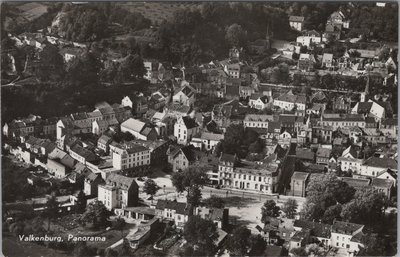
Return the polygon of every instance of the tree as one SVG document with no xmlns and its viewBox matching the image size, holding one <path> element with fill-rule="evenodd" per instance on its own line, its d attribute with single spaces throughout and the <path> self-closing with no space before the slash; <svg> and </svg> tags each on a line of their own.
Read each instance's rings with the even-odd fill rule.
<svg viewBox="0 0 400 257">
<path fill-rule="evenodd" d="M 216 225 L 210 220 L 203 219 L 198 216 L 191 216 L 184 226 L 184 230 L 183 235 L 185 239 L 191 248 L 194 249 L 198 248 L 202 252 L 206 253 L 207 256 L 213 253 L 215 249 L 215 241 L 218 237 L 217 229 Z"/>
<path fill-rule="evenodd" d="M 377 234 L 373 233 L 373 234 L 369 233 L 362 235 L 361 242 L 363 243 L 364 247 L 362 247 L 358 255 L 361 256 L 391 256 L 391 254 L 387 252 L 388 246 L 388 240 L 385 240 L 385 238 Z"/>
<path fill-rule="evenodd" d="M 128 240 L 129 239 L 123 238 L 123 242 L 122 247 L 119 252 L 119 256 L 130 256 L 131 254 L 131 249 L 130 244 Z"/>
<path fill-rule="evenodd" d="M 262 152 L 263 148 L 263 146 L 260 140 L 257 140 L 255 141 L 249 145 L 248 149 L 250 153 L 258 153 Z"/>
<path fill-rule="evenodd" d="M 119 80 L 123 82 L 128 81 L 132 81 L 133 78 L 142 78 L 146 71 L 145 67 L 144 66 L 143 61 L 139 55 L 137 54 L 129 54 L 128 56 L 124 58 L 119 67 L 117 77 L 118 75 Z"/>
<path fill-rule="evenodd" d="M 47 199 L 46 206 L 46 214 L 48 218 L 48 231 L 50 231 L 50 224 L 51 220 L 55 218 L 55 217 L 58 213 L 58 210 L 59 204 L 57 201 L 56 197 L 53 195 Z"/>
<path fill-rule="evenodd" d="M 356 223 L 373 225 L 378 223 L 382 217 L 384 212 L 384 208 L 386 205 L 386 196 L 382 192 L 378 192 L 372 188 L 366 188 L 368 189 L 358 190 L 352 200 L 344 205 L 343 206 L 341 214 L 342 218 L 347 221 Z"/>
<path fill-rule="evenodd" d="M 290 252 L 295 256 L 301 257 L 308 256 L 308 254 L 304 247 L 298 247 L 300 248 L 295 248 L 291 249 L 291 251 Z"/>
<path fill-rule="evenodd" d="M 341 219 L 342 204 L 337 204 L 327 208 L 323 215 L 322 220 L 323 223 L 332 224 L 334 220 Z"/>
<path fill-rule="evenodd" d="M 36 75 L 40 80 L 44 81 L 53 80 L 57 80 L 61 78 L 63 74 L 64 68 L 64 61 L 62 56 L 58 53 L 58 48 L 48 43 L 39 54 L 40 65 L 35 69 Z"/>
<path fill-rule="evenodd" d="M 239 47 L 243 46 L 245 38 L 246 33 L 242 28 L 241 26 L 235 23 L 228 27 L 225 37 L 229 44 L 234 47 Z"/>
<path fill-rule="evenodd" d="M 259 235 L 252 235 L 250 239 L 250 247 L 251 251 L 249 252 L 249 256 L 263 256 L 266 246 L 266 242 L 262 236 L 258 234 Z"/>
<path fill-rule="evenodd" d="M 178 193 L 187 192 L 187 203 L 191 204 L 191 208 L 192 208 L 198 205 L 201 198 L 201 193 L 200 189 L 206 184 L 208 183 L 209 179 L 206 173 L 202 169 L 198 168 L 189 167 L 189 169 L 182 172 L 177 172 L 172 175 L 172 183 L 176 189 Z"/>
<path fill-rule="evenodd" d="M 87 256 L 95 256 L 96 252 L 97 251 L 93 248 L 87 246 L 86 242 L 78 242 L 75 244 L 74 251 L 73 249 L 74 256 L 78 257 Z"/>
<path fill-rule="evenodd" d="M 224 208 L 225 204 L 225 201 L 223 200 L 224 199 L 217 196 L 213 195 L 211 197 L 204 200 L 204 203 L 207 207 L 212 208 Z"/>
<path fill-rule="evenodd" d="M 296 200 L 294 199 L 288 199 L 285 203 L 282 209 L 283 212 L 285 212 L 287 218 L 294 219 L 295 216 L 297 212 L 298 205 Z"/>
<path fill-rule="evenodd" d="M 90 223 L 92 224 L 94 228 L 106 227 L 108 223 L 108 219 L 110 215 L 110 212 L 109 212 L 101 201 L 96 200 L 96 201 L 91 202 L 87 207 L 85 212 L 81 215 L 80 220 L 83 224 Z"/>
<path fill-rule="evenodd" d="M 151 195 L 152 199 L 154 197 L 160 188 L 156 183 L 155 181 L 151 179 L 147 179 L 144 184 L 144 188 L 143 189 L 146 194 Z"/>
<path fill-rule="evenodd" d="M 77 196 L 76 211 L 79 213 L 83 213 L 85 211 L 86 207 L 86 197 L 82 190 L 81 189 Z"/>
<path fill-rule="evenodd" d="M 104 256 L 107 257 L 113 257 L 118 256 L 118 251 L 115 250 L 109 247 L 105 249 Z"/>
<path fill-rule="evenodd" d="M 261 214 L 262 216 L 261 220 L 265 225 L 268 221 L 270 216 L 271 217 L 278 217 L 280 213 L 280 209 L 279 206 L 276 206 L 276 202 L 273 200 L 267 200 L 264 204 L 261 210 Z"/>
<path fill-rule="evenodd" d="M 236 228 L 235 228 L 232 233 L 233 234 L 229 236 L 227 240 L 227 249 L 229 252 L 231 257 L 232 256 L 246 256 L 250 246 L 251 231 L 245 227 L 241 226 Z"/>
<path fill-rule="evenodd" d="M 32 231 L 35 236 L 40 236 L 44 235 L 45 231 L 44 226 L 44 222 L 42 218 L 43 217 L 37 216 L 32 220 L 31 227 Z"/>
<path fill-rule="evenodd" d="M 118 217 L 115 221 L 114 225 L 113 223 L 113 227 L 115 230 L 119 230 L 121 233 L 121 238 L 123 238 L 123 231 L 126 225 L 125 219 L 121 217 Z"/>
</svg>

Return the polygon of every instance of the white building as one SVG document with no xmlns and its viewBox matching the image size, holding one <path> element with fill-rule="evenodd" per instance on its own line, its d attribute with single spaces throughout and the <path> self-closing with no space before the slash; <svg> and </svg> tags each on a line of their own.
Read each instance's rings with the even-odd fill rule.
<svg viewBox="0 0 400 257">
<path fill-rule="evenodd" d="M 289 23 L 290 27 L 298 31 L 302 31 L 304 23 L 304 17 L 302 16 L 290 16 L 289 19 Z"/>
<path fill-rule="evenodd" d="M 112 159 L 113 167 L 118 170 L 122 170 L 146 166 L 150 165 L 150 150 L 143 146 L 136 144 L 129 143 L 127 144 L 110 144 L 110 150 Z"/>
<path fill-rule="evenodd" d="M 193 138 L 191 142 L 192 145 L 201 149 L 202 150 L 206 150 L 208 151 L 214 149 L 217 144 L 222 140 L 224 139 L 224 134 L 217 134 L 209 132 L 203 132 L 200 136 L 194 137 Z"/>
<path fill-rule="evenodd" d="M 259 114 L 247 114 L 244 119 L 244 127 L 257 128 L 268 128 L 269 121 L 270 122 L 274 120 L 273 115 Z"/>
<path fill-rule="evenodd" d="M 302 44 L 300 45 L 307 46 L 308 48 L 313 44 L 320 44 L 322 40 L 321 34 L 314 30 L 309 30 L 311 31 L 307 31 L 303 32 L 301 36 L 297 37 L 296 42 Z"/>
<path fill-rule="evenodd" d="M 397 171 L 397 161 L 393 159 L 389 158 L 385 158 L 371 157 L 365 161 L 361 167 L 360 175 L 376 177 L 383 171 L 390 169 L 394 171 Z"/>
<path fill-rule="evenodd" d="M 346 249 L 349 253 L 353 253 L 358 252 L 363 245 L 360 241 L 362 235 L 363 235 L 362 231 L 364 227 L 364 225 L 357 224 L 353 223 L 337 221 L 334 221 L 331 230 L 331 246 L 333 247 L 342 248 Z"/>
<path fill-rule="evenodd" d="M 188 116 L 183 116 L 178 119 L 174 126 L 174 135 L 177 139 L 177 142 L 180 144 L 187 145 L 192 139 L 192 138 L 200 132 L 200 127 L 196 120 L 191 118 Z"/>
<path fill-rule="evenodd" d="M 106 179 L 104 184 L 100 184 L 98 187 L 98 200 L 102 202 L 109 211 L 113 210 L 115 208 L 122 208 L 135 206 L 137 204 L 138 200 L 139 191 L 138 186 L 134 178 L 127 177 L 113 173 L 111 173 Z"/>
<path fill-rule="evenodd" d="M 181 88 L 174 92 L 174 94 L 172 99 L 174 103 L 177 103 L 188 106 L 193 106 L 193 105 L 195 101 L 195 89 L 194 89 L 187 83 L 188 84 L 184 84 Z"/>
<path fill-rule="evenodd" d="M 281 95 L 275 99 L 274 100 L 273 105 L 287 111 L 291 111 L 295 109 L 299 111 L 305 111 L 306 107 L 306 96 L 302 95 L 295 95 L 291 90 L 287 93 Z"/>
</svg>

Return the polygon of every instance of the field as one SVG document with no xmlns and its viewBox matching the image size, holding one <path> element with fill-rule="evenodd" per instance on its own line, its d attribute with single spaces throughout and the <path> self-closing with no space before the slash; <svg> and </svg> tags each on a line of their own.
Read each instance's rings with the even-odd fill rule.
<svg viewBox="0 0 400 257">
<path fill-rule="evenodd" d="M 178 3 L 168 2 L 164 3 L 152 2 L 128 2 L 126 3 L 121 3 L 121 6 L 125 8 L 131 12 L 137 12 L 142 14 L 146 18 L 150 19 L 153 25 L 158 25 L 164 20 L 170 20 L 173 16 L 173 14 L 177 9 L 193 6 L 196 4 L 186 3 Z"/>
<path fill-rule="evenodd" d="M 44 14 L 47 10 L 47 6 L 41 3 L 35 2 L 29 2 L 31 3 L 26 3 L 17 7 L 21 12 L 22 10 L 22 18 L 23 16 L 26 20 L 31 21 L 39 17 Z"/>
</svg>

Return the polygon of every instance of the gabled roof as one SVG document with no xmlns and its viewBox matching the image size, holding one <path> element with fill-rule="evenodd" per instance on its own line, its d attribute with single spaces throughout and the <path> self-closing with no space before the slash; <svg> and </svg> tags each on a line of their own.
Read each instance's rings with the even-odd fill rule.
<svg viewBox="0 0 400 257">
<path fill-rule="evenodd" d="M 188 215 L 189 211 L 189 208 L 186 207 L 186 203 L 179 202 L 175 201 L 165 200 L 159 199 L 161 200 L 158 200 L 156 205 L 156 209 L 164 211 L 166 209 L 175 210 L 177 214 L 179 214 Z"/>
<path fill-rule="evenodd" d="M 220 161 L 225 162 L 227 162 L 234 163 L 236 159 L 235 155 L 224 153 L 222 153 L 220 159 Z"/>
<path fill-rule="evenodd" d="M 397 161 L 393 159 L 384 157 L 385 158 L 381 158 L 375 157 L 373 156 L 366 160 L 364 164 L 366 166 L 375 167 L 384 169 L 388 169 L 397 170 Z"/>
<path fill-rule="evenodd" d="M 189 117 L 190 116 L 185 116 L 183 117 L 182 118 L 183 122 L 187 129 L 191 129 L 199 126 L 199 124 L 197 124 L 196 120 Z"/>
<path fill-rule="evenodd" d="M 255 121 L 259 122 L 260 121 L 264 122 L 273 121 L 274 118 L 273 115 L 261 114 L 246 114 L 244 121 Z"/>
<path fill-rule="evenodd" d="M 305 172 L 296 172 L 298 171 L 294 172 L 291 179 L 296 180 L 301 180 L 305 181 L 309 176 L 309 173 Z"/>
<path fill-rule="evenodd" d="M 372 179 L 371 186 L 375 187 L 384 188 L 391 188 L 393 185 L 394 181 L 389 179 L 373 178 Z"/>
<path fill-rule="evenodd" d="M 285 94 L 280 95 L 277 99 L 277 100 L 286 102 L 295 103 L 305 104 L 306 102 L 306 97 L 303 95 L 295 95 L 291 90 Z"/>
<path fill-rule="evenodd" d="M 331 226 L 327 224 L 314 222 L 305 220 L 295 220 L 293 226 L 295 227 L 299 227 L 303 229 L 307 229 L 310 230 L 310 234 L 316 237 L 326 238 L 330 238 L 331 236 Z"/>
<path fill-rule="evenodd" d="M 332 228 L 332 232 L 337 233 L 349 235 L 353 235 L 354 232 L 364 227 L 364 225 L 354 223 L 338 221 L 335 220 L 333 223 Z"/>
<path fill-rule="evenodd" d="M 315 154 L 311 150 L 305 149 L 296 149 L 296 158 L 299 158 L 300 159 L 313 161 L 314 159 Z"/>
<path fill-rule="evenodd" d="M 132 130 L 136 132 L 140 133 L 145 126 L 145 123 L 141 121 L 131 118 L 129 118 L 129 119 L 122 123 L 121 126 L 122 127 Z"/>
<path fill-rule="evenodd" d="M 304 21 L 304 17 L 302 16 L 290 16 L 289 18 L 289 22 L 302 22 Z"/>
<path fill-rule="evenodd" d="M 331 149 L 319 147 L 316 154 L 317 157 L 329 158 L 332 150 Z"/>
<path fill-rule="evenodd" d="M 106 182 L 109 185 L 113 185 L 114 182 L 115 184 L 115 186 L 120 187 L 124 189 L 128 189 L 132 186 L 134 186 L 138 187 L 137 183 L 136 182 L 133 178 L 128 177 L 113 173 L 112 173 L 107 177 Z"/>
</svg>

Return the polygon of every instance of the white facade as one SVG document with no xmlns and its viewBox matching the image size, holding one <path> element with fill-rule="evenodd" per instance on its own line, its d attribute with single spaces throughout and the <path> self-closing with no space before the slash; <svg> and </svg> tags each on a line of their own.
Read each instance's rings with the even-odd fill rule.
<svg viewBox="0 0 400 257">
<path fill-rule="evenodd" d="M 117 188 L 107 185 L 99 185 L 98 188 L 98 200 L 102 202 L 107 209 L 107 210 L 111 211 L 114 208 L 118 206 L 118 192 Z"/>
<path fill-rule="evenodd" d="M 184 121 L 183 122 L 183 117 L 180 117 L 177 121 L 174 126 L 174 136 L 177 138 L 177 142 L 180 144 L 186 145 L 191 141 L 194 136 L 200 132 L 200 128 L 197 123 L 197 126 L 192 128 L 187 128 Z"/>
<path fill-rule="evenodd" d="M 296 106 L 297 110 L 301 110 L 305 111 L 306 107 L 304 103 L 299 103 L 283 101 L 275 99 L 274 98 L 274 103 L 273 101 L 274 106 L 280 107 L 282 109 L 288 111 L 292 111 L 295 106 Z"/>
<path fill-rule="evenodd" d="M 339 157 L 338 160 L 338 164 L 340 164 L 341 170 L 346 172 L 350 170 L 352 170 L 352 172 L 359 174 L 361 171 L 361 167 L 364 161 L 365 160 L 359 159 L 347 158 L 343 157 Z"/>
<path fill-rule="evenodd" d="M 296 42 L 302 44 L 304 46 L 310 47 L 311 43 L 320 44 L 322 40 L 320 36 L 312 35 L 309 36 L 305 35 L 306 36 L 301 36 L 297 37 Z"/>
<path fill-rule="evenodd" d="M 110 146 L 110 150 L 112 158 L 113 167 L 118 170 L 123 170 L 141 166 L 145 166 L 150 165 L 150 150 L 144 147 L 140 150 L 131 151 L 130 149 L 117 148 L 117 147 Z"/>
</svg>

